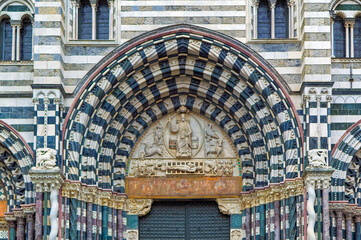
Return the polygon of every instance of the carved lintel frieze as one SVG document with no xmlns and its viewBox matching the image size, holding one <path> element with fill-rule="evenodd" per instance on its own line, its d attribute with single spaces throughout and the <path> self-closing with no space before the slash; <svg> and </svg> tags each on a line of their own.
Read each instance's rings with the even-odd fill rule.
<svg viewBox="0 0 361 240">
<path fill-rule="evenodd" d="M 240 198 L 218 198 L 217 200 L 218 206 L 221 212 L 224 214 L 230 215 L 231 214 L 240 214 L 241 212 L 242 206 L 242 202 Z"/>
<path fill-rule="evenodd" d="M 152 199 L 127 199 L 126 202 L 126 209 L 128 213 L 128 214 L 133 215 L 143 216 L 150 212 L 153 201 Z"/>
</svg>

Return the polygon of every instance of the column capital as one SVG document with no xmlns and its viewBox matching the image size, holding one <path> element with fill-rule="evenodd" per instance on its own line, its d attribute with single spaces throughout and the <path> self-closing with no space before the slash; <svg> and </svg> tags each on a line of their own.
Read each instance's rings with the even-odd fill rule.
<svg viewBox="0 0 361 240">
<path fill-rule="evenodd" d="M 258 8 L 259 4 L 259 0 L 252 0 L 252 5 L 257 8 Z"/>
<path fill-rule="evenodd" d="M 295 6 L 295 0 L 288 0 L 287 3 L 288 7 Z"/>
<path fill-rule="evenodd" d="M 126 209 L 129 215 L 134 215 L 143 216 L 150 212 L 153 201 L 152 199 L 127 199 L 126 202 Z"/>
<path fill-rule="evenodd" d="M 242 211 L 242 202 L 240 198 L 220 198 L 216 199 L 216 201 L 218 204 L 219 209 L 222 213 L 227 215 L 236 214 L 240 214 Z"/>
<path fill-rule="evenodd" d="M 61 171 L 58 167 L 49 167 L 52 165 L 46 161 L 48 159 L 46 159 L 42 162 L 38 162 L 42 160 L 38 158 L 38 153 L 37 155 L 37 166 L 30 169 L 29 174 L 31 178 L 33 183 L 35 184 L 36 190 L 38 192 L 50 192 L 55 190 L 59 190 L 64 181 L 64 176 Z"/>
</svg>

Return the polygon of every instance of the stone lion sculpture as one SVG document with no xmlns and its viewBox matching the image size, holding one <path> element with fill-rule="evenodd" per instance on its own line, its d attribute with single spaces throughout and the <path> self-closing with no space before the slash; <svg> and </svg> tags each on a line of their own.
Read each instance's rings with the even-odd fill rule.
<svg viewBox="0 0 361 240">
<path fill-rule="evenodd" d="M 327 167 L 326 159 L 327 157 L 327 150 L 319 149 L 309 150 L 309 165 L 310 167 L 319 168 Z"/>
<path fill-rule="evenodd" d="M 36 150 L 36 168 L 41 169 L 51 169 L 56 167 L 56 155 L 57 151 L 53 149 L 47 148 L 40 148 Z"/>
</svg>

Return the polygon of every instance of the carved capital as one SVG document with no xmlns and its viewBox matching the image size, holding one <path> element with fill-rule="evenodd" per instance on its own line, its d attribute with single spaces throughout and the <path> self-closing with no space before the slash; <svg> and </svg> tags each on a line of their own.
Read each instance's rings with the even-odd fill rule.
<svg viewBox="0 0 361 240">
<path fill-rule="evenodd" d="M 231 229 L 231 235 L 230 240 L 242 240 L 242 229 Z"/>
<path fill-rule="evenodd" d="M 30 178 L 31 176 L 32 181 L 35 185 L 37 193 L 38 192 L 50 192 L 54 190 L 59 190 L 64 181 L 64 177 L 60 169 L 57 167 L 53 169 L 48 169 L 46 170 L 33 167 L 29 172 Z"/>
<path fill-rule="evenodd" d="M 220 212 L 227 215 L 236 214 L 240 214 L 241 212 L 242 206 L 240 198 L 219 198 L 215 201 L 217 201 Z"/>
<path fill-rule="evenodd" d="M 143 216 L 150 212 L 153 201 L 152 199 L 127 199 L 126 202 L 126 209 L 128 213 L 128 214 L 133 215 Z"/>
<path fill-rule="evenodd" d="M 138 240 L 138 231 L 136 230 L 127 230 L 127 239 L 130 240 Z"/>
</svg>

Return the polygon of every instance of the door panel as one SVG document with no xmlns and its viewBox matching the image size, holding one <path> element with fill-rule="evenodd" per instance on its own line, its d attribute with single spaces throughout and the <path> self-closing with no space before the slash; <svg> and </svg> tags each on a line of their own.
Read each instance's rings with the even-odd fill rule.
<svg viewBox="0 0 361 240">
<path fill-rule="evenodd" d="M 181 240 L 225 240 L 230 238 L 230 221 L 229 216 L 220 214 L 217 203 L 213 202 L 155 202 L 152 206 L 151 212 L 145 216 L 139 219 L 139 236 L 140 240 L 160 240 L 164 239 Z"/>
</svg>

